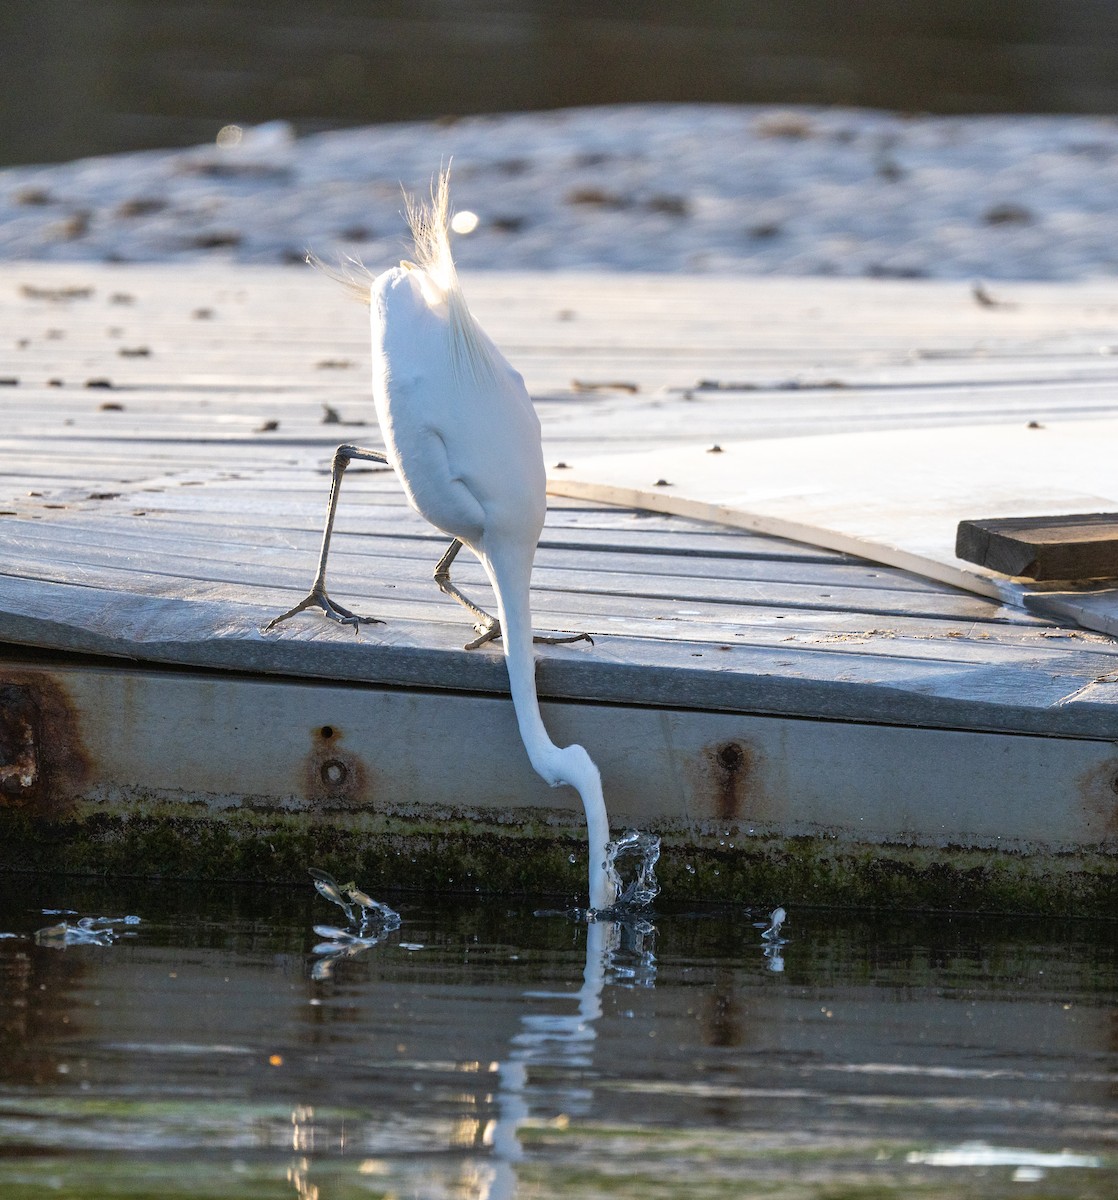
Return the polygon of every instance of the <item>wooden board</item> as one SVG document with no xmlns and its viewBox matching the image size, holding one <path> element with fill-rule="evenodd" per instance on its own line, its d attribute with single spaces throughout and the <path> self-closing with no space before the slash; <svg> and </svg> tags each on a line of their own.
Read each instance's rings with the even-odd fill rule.
<svg viewBox="0 0 1118 1200">
<path fill-rule="evenodd" d="M 955 553 L 959 558 L 1007 575 L 1038 580 L 1092 580 L 1118 577 L 1118 512 L 960 521 L 957 532 Z"/>
<path fill-rule="evenodd" d="M 549 490 L 555 494 L 643 507 L 726 524 L 852 553 L 1022 607 L 1045 611 L 1046 593 L 1006 579 L 988 568 L 963 562 L 954 555 L 957 524 L 978 511 L 1000 517 L 1106 509 L 1118 503 L 1118 420 L 1061 422 L 1038 427 L 1022 424 L 836 435 L 720 444 L 716 452 L 710 446 L 678 445 L 636 454 L 587 457 L 568 469 L 550 472 Z M 1060 596 L 1061 610 L 1089 628 L 1118 634 L 1118 590 L 1108 588 L 1078 613 L 1075 597 Z"/>
<path fill-rule="evenodd" d="M 438 870 L 420 883 L 446 887 L 444 853 L 467 827 L 469 847 L 489 844 L 506 886 L 523 886 L 523 834 L 536 828 L 542 861 L 556 861 L 555 835 L 582 840 L 577 801 L 537 780 L 518 743 L 499 646 L 464 651 L 471 623 L 430 577 L 446 539 L 409 510 L 392 472 L 347 471 L 327 580 L 337 600 L 386 621 L 357 635 L 308 613 L 265 634 L 261 627 L 304 595 L 316 563 L 333 449 L 340 440 L 380 445 L 368 391 L 367 313 L 308 270 L 60 263 L 9 267 L 0 288 L 0 409 L 0 680 L 63 694 L 86 752 L 72 869 L 152 870 L 150 820 L 169 813 L 168 847 L 230 845 L 227 806 L 247 807 L 265 879 L 285 829 L 377 830 L 391 809 L 418 840 L 438 836 Z M 879 900 L 883 857 L 900 865 L 894 879 L 926 878 L 919 903 L 1028 906 L 1056 878 L 1078 912 L 1110 911 L 1118 707 L 1118 641 L 1076 627 L 1060 605 L 1109 611 L 1106 593 L 1046 593 L 1047 616 L 1007 604 L 992 579 L 982 595 L 922 574 L 766 532 L 653 511 L 668 488 L 630 508 L 553 496 L 533 575 L 533 614 L 539 631 L 590 631 L 595 642 L 537 647 L 537 678 L 547 724 L 559 741 L 581 740 L 601 764 L 612 813 L 677 839 L 663 861 L 672 895 L 743 901 L 783 861 L 781 900 L 850 899 L 850 880 Z M 1013 308 L 978 310 L 967 286 L 923 282 L 472 274 L 464 281 L 473 311 L 529 381 L 554 475 L 576 476 L 590 456 L 697 445 L 702 471 L 736 443 L 775 463 L 794 435 L 806 447 L 830 434 L 883 436 L 902 427 L 923 448 L 940 429 L 1037 422 L 1050 430 L 1064 420 L 1118 416 L 1118 285 L 1013 287 Z M 59 841 L 17 850 L 6 829 L 1 862 L 58 866 Z M 492 599 L 478 563 L 460 555 L 455 576 L 482 604 Z M 366 794 L 324 794 L 338 759 Z M 20 284 L 91 289 L 73 301 L 23 294 Z M 183 837 L 184 802 L 218 834 Z M 415 886 L 414 858 L 398 840 L 387 855 Z M 963 517 L 997 514 L 968 495 Z M 991 880 L 984 900 L 967 889 L 978 874 Z M 1006 866 L 1028 886 L 1003 893 Z M 868 472 L 838 460 L 855 482 Z"/>
<path fill-rule="evenodd" d="M 367 314 L 309 270 L 38 263 L 10 269 L 0 304 L 9 341 L 1 374 L 19 382 L 0 387 L 0 642 L 218 670 L 496 694 L 508 686 L 498 651 L 463 652 L 470 625 L 430 579 L 445 539 L 408 509 L 391 472 L 347 472 L 328 580 L 337 599 L 389 622 L 354 635 L 309 615 L 264 637 L 258 628 L 304 593 L 315 563 L 333 448 L 341 439 L 380 444 L 368 394 Z M 965 286 L 884 281 L 753 280 L 548 273 L 471 275 L 465 281 L 472 308 L 528 379 L 543 423 L 547 461 L 581 464 L 587 454 L 680 444 L 880 429 L 1118 414 L 1116 360 L 1105 353 L 1118 317 L 1118 286 L 1016 288 L 1014 310 L 978 311 Z M 571 700 L 1105 738 L 1114 736 L 1116 644 L 927 577 L 753 531 L 562 498 L 553 499 L 532 585 L 537 627 L 593 632 L 596 646 L 538 647 L 542 693 Z M 21 285 L 92 288 L 87 298 L 56 302 L 22 294 Z M 459 579 L 485 603 L 489 593 L 476 563 L 461 555 Z M 632 382 L 637 388 L 572 391 L 572 380 Z"/>
</svg>

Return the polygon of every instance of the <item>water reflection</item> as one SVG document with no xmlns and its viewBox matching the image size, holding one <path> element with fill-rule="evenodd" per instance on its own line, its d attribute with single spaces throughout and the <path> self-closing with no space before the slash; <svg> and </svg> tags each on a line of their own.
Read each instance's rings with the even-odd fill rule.
<svg viewBox="0 0 1118 1200">
<path fill-rule="evenodd" d="M 337 959 L 329 978 L 312 978 L 315 920 L 328 905 L 314 893 L 220 892 L 127 896 L 77 894 L 69 887 L 31 898 L 0 883 L 4 939 L 0 939 L 0 1192 L 6 1200 L 148 1194 L 167 1200 L 243 1200 L 264 1194 L 335 1200 L 376 1193 L 450 1200 L 532 1196 L 758 1193 L 817 1198 L 835 1194 L 1013 1196 L 1041 1171 L 1046 1196 L 1080 1199 L 1118 1194 L 1118 1053 L 1114 1041 L 1118 948 L 1107 925 L 792 913 L 783 972 L 772 972 L 762 930 L 743 912 L 664 913 L 652 921 L 578 923 L 497 904 L 437 909 L 394 897 L 402 929 L 356 956 Z M 60 950 L 34 943 L 44 907 L 64 904 L 80 913 L 139 911 L 137 938 Z"/>
<path fill-rule="evenodd" d="M 532 1086 L 532 1068 L 558 1067 L 588 1069 L 593 1066 L 593 1047 L 598 1035 L 596 1025 L 602 1014 L 602 992 L 607 985 L 651 988 L 655 985 L 656 965 L 654 946 L 656 929 L 650 922 L 638 918 L 630 921 L 591 921 L 586 928 L 586 955 L 581 986 L 577 993 L 531 990 L 524 993 L 526 1001 L 542 1001 L 545 1011 L 525 1011 L 520 1018 L 522 1028 L 511 1040 L 511 1047 L 505 1059 L 496 1064 L 496 1117 L 485 1128 L 482 1142 L 492 1148 L 492 1159 L 475 1173 L 475 1186 L 469 1200 L 509 1200 L 517 1195 L 517 1165 L 525 1156 L 517 1131 L 532 1117 L 565 1127 L 573 1117 L 588 1116 L 593 1104 L 593 1088 L 569 1085 L 552 1091 Z M 575 1012 L 565 1011 L 575 1001 Z"/>
</svg>

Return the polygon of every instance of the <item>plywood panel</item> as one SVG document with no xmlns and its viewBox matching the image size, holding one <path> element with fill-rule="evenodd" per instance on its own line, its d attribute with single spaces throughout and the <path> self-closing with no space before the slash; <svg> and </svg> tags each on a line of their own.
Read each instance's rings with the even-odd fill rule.
<svg viewBox="0 0 1118 1200">
<path fill-rule="evenodd" d="M 787 537 L 862 556 L 1009 603 L 1044 610 L 1044 597 L 990 570 L 955 558 L 954 545 L 957 524 L 975 513 L 1003 517 L 1090 511 L 1118 506 L 1118 421 L 1057 422 L 1038 429 L 1020 425 L 840 435 L 720 445 L 718 453 L 701 446 L 674 446 L 639 454 L 599 456 L 549 476 L 549 490 L 558 494 L 646 507 Z M 1110 605 L 1098 598 L 1077 617 L 1086 627 L 1118 630 L 1118 594 Z M 1073 603 L 1064 595 L 1062 612 L 1073 611 Z"/>
</svg>

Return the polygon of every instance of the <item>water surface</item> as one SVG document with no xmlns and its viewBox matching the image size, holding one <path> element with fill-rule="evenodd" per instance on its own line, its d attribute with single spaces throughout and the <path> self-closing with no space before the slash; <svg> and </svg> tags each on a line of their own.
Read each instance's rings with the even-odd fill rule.
<svg viewBox="0 0 1118 1200">
<path fill-rule="evenodd" d="M 627 926 L 468 900 L 438 907 L 412 896 L 384 896 L 402 916 L 400 927 L 348 957 L 313 953 L 323 939 L 312 926 L 338 922 L 339 911 L 314 892 L 187 886 L 108 891 L 72 881 L 3 882 L 0 956 L 0 1194 L 8 1200 L 36 1197 L 293 1198 L 672 1197 L 1108 1197 L 1118 1194 L 1118 965 L 1112 924 L 871 916 L 790 910 L 777 939 L 763 937 L 764 912 L 661 910 Z M 115 923 L 111 945 L 38 945 L 30 934 L 78 916 L 141 917 L 139 924 Z"/>
<path fill-rule="evenodd" d="M 426 117 L 648 101 L 760 102 L 856 105 L 933 112 L 1067 111 L 1112 113 L 1118 98 L 1118 9 L 1096 0 L 1009 4 L 994 0 L 915 5 L 905 0 L 861 0 L 852 6 L 825 0 L 746 4 L 712 0 L 664 0 L 642 5 L 601 4 L 580 0 L 407 0 L 334 0 L 328 5 L 308 5 L 300 0 L 193 0 L 188 4 L 160 4 L 145 0 L 6 0 L 0 10 L 0 163 L 52 161 L 96 153 L 210 141 L 223 125 L 289 118 L 302 130 Z"/>
</svg>

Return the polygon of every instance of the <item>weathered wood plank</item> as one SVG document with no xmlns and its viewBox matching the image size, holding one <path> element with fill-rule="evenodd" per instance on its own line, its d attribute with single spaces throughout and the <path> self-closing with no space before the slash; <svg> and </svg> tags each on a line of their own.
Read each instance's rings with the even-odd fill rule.
<svg viewBox="0 0 1118 1200">
<path fill-rule="evenodd" d="M 724 648 L 699 643 L 619 636 L 588 645 L 540 647 L 538 677 L 541 694 L 550 698 L 712 711 L 793 715 L 826 714 L 827 719 L 951 729 L 982 729 L 1113 740 L 1113 709 L 1089 696 L 1089 686 L 1099 674 L 1089 653 L 1087 667 L 1073 655 L 1058 672 L 1022 650 L 1016 663 L 979 658 L 969 663 L 884 655 L 868 657 L 839 642 L 798 649 L 792 644 L 769 647 L 723 643 Z M 508 685 L 502 658 L 492 647 L 479 653 L 460 650 L 461 626 L 399 618 L 356 636 L 327 622 L 289 624 L 266 636 L 259 629 L 275 610 L 246 600 L 242 589 L 228 584 L 197 587 L 190 595 L 158 596 L 21 579 L 0 576 L 0 603 L 7 612 L 4 637 L 11 643 L 169 663 L 294 677 L 375 682 L 383 686 L 505 694 Z"/>
<path fill-rule="evenodd" d="M 860 620 L 889 621 L 897 617 L 961 621 L 996 621 L 998 616 L 972 597 L 963 596 L 924 606 L 907 595 L 837 587 L 824 594 L 816 588 L 788 585 L 775 591 L 770 585 L 746 581 L 732 589 L 692 585 L 671 587 L 648 582 L 635 588 L 627 576 L 614 577 L 611 596 L 577 571 L 537 572 L 533 588 L 539 620 L 571 614 L 563 629 L 592 608 L 626 616 L 636 610 L 656 613 L 662 617 L 693 617 L 694 634 L 702 637 L 704 623 L 715 622 L 730 628 L 739 622 L 738 611 L 757 606 L 781 611 L 806 610 L 855 614 Z M 141 595 L 191 598 L 210 589 L 234 585 L 269 600 L 278 612 L 299 600 L 309 586 L 314 564 L 308 564 L 301 584 L 289 573 L 231 564 L 225 570 L 212 566 L 190 573 L 152 570 L 142 562 L 117 562 L 110 552 L 99 563 L 56 556 L 46 565 L 38 558 L 9 555 L 3 571 L 8 575 L 85 587 L 116 588 Z M 427 570 L 354 571 L 341 561 L 330 574 L 329 586 L 337 597 L 363 598 L 357 607 L 381 616 L 387 604 L 397 613 L 400 605 L 421 603 L 439 594 Z M 488 586 L 475 570 L 461 575 L 461 586 L 483 606 L 492 610 L 493 598 Z M 452 601 L 445 600 L 446 611 L 459 611 Z"/>
<path fill-rule="evenodd" d="M 535 555 L 538 587 L 560 587 L 564 575 L 585 576 L 584 586 L 596 591 L 623 594 L 649 580 L 661 587 L 732 598 L 734 585 L 758 583 L 773 587 L 774 598 L 785 585 L 848 593 L 852 589 L 869 589 L 884 599 L 898 592 L 920 594 L 906 603 L 931 606 L 931 596 L 944 597 L 946 609 L 957 599 L 958 591 L 896 570 L 856 561 L 802 561 L 797 558 L 686 555 L 545 543 Z M 139 563 L 156 572 L 206 578 L 211 570 L 240 569 L 249 554 L 255 567 L 280 583 L 296 579 L 316 562 L 320 534 L 316 529 L 278 532 L 265 525 L 243 528 L 241 538 L 231 538 L 227 527 L 210 527 L 211 538 L 180 531 L 164 532 L 145 516 L 121 513 L 97 526 L 85 521 L 45 530 L 35 521 L 14 519 L 0 523 L 0 554 L 8 547 L 24 561 L 39 556 L 73 564 L 118 563 L 127 570 Z M 355 575 L 366 565 L 370 574 L 430 577 L 433 565 L 449 542 L 445 535 L 426 536 L 403 529 L 375 534 L 363 528 L 359 532 L 338 534 L 334 566 Z M 463 555 L 456 564 L 456 576 L 480 581 L 485 577 L 477 562 Z"/>
<path fill-rule="evenodd" d="M 960 521 L 957 532 L 956 556 L 1006 575 L 1037 580 L 1092 580 L 1118 577 L 1118 513 L 1095 513 Z"/>
<path fill-rule="evenodd" d="M 391 476 L 347 475 L 333 569 L 339 595 L 390 620 L 358 637 L 309 616 L 263 638 L 257 627 L 299 596 L 312 571 L 332 449 L 342 439 L 377 445 L 375 426 L 322 425 L 324 403 L 351 419 L 370 420 L 366 315 L 309 272 L 226 271 L 36 264 L 26 279 L 91 284 L 91 298 L 62 304 L 19 296 L 20 270 L 0 296 L 18 386 L 0 390 L 0 508 L 21 514 L 7 535 L 0 517 L 0 567 L 48 578 L 0 577 L 0 638 L 219 669 L 483 692 L 504 691 L 500 655 L 463 653 L 469 623 L 431 584 L 425 559 L 442 541 L 406 509 Z M 640 447 L 836 430 L 927 426 L 1114 412 L 1117 366 L 1106 354 L 1118 312 L 1118 287 L 1020 290 L 1015 310 L 981 312 L 965 288 L 843 281 L 629 280 L 597 276 L 468 276 L 471 305 L 538 395 L 548 463 Z M 1061 634 L 1049 621 L 891 571 L 783 540 L 560 500 L 548 521 L 535 582 L 537 625 L 605 631 L 597 647 L 541 650 L 540 685 L 573 700 L 751 711 L 965 728 L 970 724 L 1099 738 L 1112 734 L 1115 711 L 1100 680 L 1115 661 L 1112 646 Z M 629 377 L 640 391 L 571 394 L 571 381 Z M 101 375 L 119 387 L 86 390 L 84 381 Z M 462 559 L 462 578 L 482 589 L 477 570 Z M 152 353 L 129 358 L 118 350 L 144 343 Z"/>
</svg>

